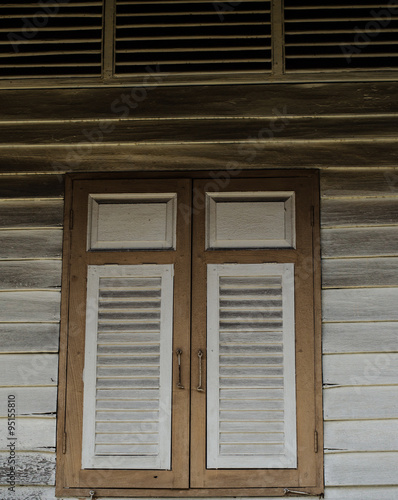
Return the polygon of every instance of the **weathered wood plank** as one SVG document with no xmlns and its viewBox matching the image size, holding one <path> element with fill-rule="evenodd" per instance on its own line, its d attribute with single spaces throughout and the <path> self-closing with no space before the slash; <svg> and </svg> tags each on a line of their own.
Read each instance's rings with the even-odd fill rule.
<svg viewBox="0 0 398 500">
<path fill-rule="evenodd" d="M 382 320 L 389 321 L 393 321 L 398 320 L 398 288 L 365 288 L 363 289 L 331 289 L 323 290 L 322 295 L 323 304 L 322 311 L 323 321 L 328 322 L 355 321 L 378 321 Z"/>
<path fill-rule="evenodd" d="M 59 325 L 55 323 L 51 323 L 47 324 L 43 323 L 38 324 L 26 323 L 0 323 L 0 353 L 54 352 L 58 352 L 59 336 Z"/>
<path fill-rule="evenodd" d="M 398 226 L 390 227 L 349 228 L 329 229 L 325 229 L 321 230 L 322 254 L 323 258 L 332 257 L 344 257 L 381 256 L 398 255 Z"/>
<path fill-rule="evenodd" d="M 31 486 L 33 487 L 25 486 L 16 486 L 15 492 L 10 492 L 6 486 L 0 486 L 0 498 L 4 500 L 55 500 L 55 488 L 50 486 Z"/>
<path fill-rule="evenodd" d="M 62 229 L 34 230 L 0 230 L 0 259 L 4 259 L 47 258 L 60 258 L 62 255 Z"/>
<path fill-rule="evenodd" d="M 324 259 L 322 263 L 322 287 L 325 288 L 366 287 L 389 286 L 398 286 L 398 257 L 394 257 L 388 258 L 385 257 L 381 258 L 330 259 Z"/>
<path fill-rule="evenodd" d="M 326 453 L 346 452 L 393 451 L 398 451 L 398 420 L 379 420 L 364 421 L 357 420 L 353 421 L 329 421 L 325 423 L 324 430 L 324 447 Z"/>
<path fill-rule="evenodd" d="M 0 228 L 34 228 L 57 227 L 61 227 L 63 223 L 63 202 L 59 200 L 47 201 L 6 201 L 0 202 Z"/>
<path fill-rule="evenodd" d="M 18 479 L 18 483 L 22 485 L 54 485 L 55 479 L 55 453 L 45 452 L 18 452 L 16 455 L 16 475 Z M 7 474 L 9 471 L 7 464 L 7 459 L 9 455 L 7 452 L 0 452 L 0 485 L 7 485 Z"/>
<path fill-rule="evenodd" d="M 44 322 L 59 321 L 60 315 L 60 292 L 56 291 L 26 291 L 10 292 L 0 291 L 0 322 Z"/>
<path fill-rule="evenodd" d="M 388 196 L 392 194 L 398 194 L 398 169 L 391 169 L 379 171 L 372 171 L 359 169 L 355 171 L 348 171 L 344 172 L 340 171 L 326 170 L 322 172 L 321 179 L 321 197 L 341 197 L 345 196 L 349 197 L 370 196 Z"/>
<path fill-rule="evenodd" d="M 60 288 L 61 282 L 61 260 L 39 260 L 17 261 L 9 261 L 0 261 L 0 289 L 16 289 L 31 288 L 43 289 Z"/>
<path fill-rule="evenodd" d="M 325 323 L 323 326 L 323 350 L 324 354 L 345 353 L 377 352 L 398 352 L 398 322 L 376 322 L 360 323 Z"/>
<path fill-rule="evenodd" d="M 398 353 L 368 353 L 366 354 L 335 354 L 323 356 L 323 379 L 325 384 L 332 385 L 375 385 L 398 384 Z"/>
<path fill-rule="evenodd" d="M 219 116 L 229 117 L 271 116 L 275 114 L 275 109 L 286 110 L 286 114 L 299 116 L 328 114 L 337 115 L 346 113 L 361 114 L 398 113 L 398 107 L 396 99 L 396 88 L 394 82 L 384 82 L 372 83 L 354 82 L 356 83 L 278 84 L 256 85 L 215 85 L 203 86 L 181 85 L 171 89 L 167 87 L 147 88 L 145 99 L 140 101 L 132 113 L 137 118 L 162 117 L 192 117 Z M 0 109 L 2 109 L 2 120 L 39 120 L 43 119 L 70 120 L 94 118 L 99 119 L 114 117 L 123 96 L 129 97 L 135 87 L 125 89 L 115 88 L 63 89 L 47 89 L 3 90 L 0 94 Z"/>
<path fill-rule="evenodd" d="M 398 414 L 398 386 L 388 386 L 382 387 L 365 386 L 361 387 L 340 387 L 324 389 L 324 420 L 365 419 L 382 419 L 397 418 Z"/>
<path fill-rule="evenodd" d="M 58 373 L 58 356 L 55 354 L 2 354 L 0 357 L 0 381 L 2 387 L 25 386 L 51 386 L 56 385 Z"/>
<path fill-rule="evenodd" d="M 0 417 L 5 417 L 7 414 L 7 407 L 8 395 L 14 395 L 16 403 L 16 412 L 19 417 L 34 417 L 51 418 L 55 416 L 57 405 L 57 389 L 54 385 L 53 387 L 14 387 L 0 388 Z"/>
<path fill-rule="evenodd" d="M 85 146 L 74 145 L 52 145 L 17 148 L 3 146 L 0 152 L 0 172 L 7 173 L 19 172 L 23 173 L 42 172 L 60 174 L 66 172 L 132 171 L 137 170 L 157 171 L 186 170 L 197 168 L 202 170 L 231 169 L 236 172 L 245 169 L 306 168 L 327 168 L 332 165 L 336 168 L 340 167 L 344 170 L 348 167 L 370 167 L 374 168 L 395 167 L 398 153 L 398 143 L 387 141 L 368 142 L 362 141 L 348 143 L 328 141 L 279 142 L 254 144 L 242 142 L 218 144 L 133 144 L 127 145 L 119 144 L 110 146 L 105 143 L 89 144 Z"/>
<path fill-rule="evenodd" d="M 17 261 L 9 261 L 0 261 L 0 289 L 6 290 L 31 288 L 44 289 L 60 288 L 61 284 L 61 260 L 39 260 Z"/>
<path fill-rule="evenodd" d="M 62 177 L 51 175 L 42 175 L 20 176 L 3 176 L 0 180 L 0 199 L 25 198 L 63 198 L 64 194 L 64 183 Z"/>
<path fill-rule="evenodd" d="M 373 198 L 363 199 L 344 200 L 338 199 L 324 199 L 321 203 L 321 223 L 322 227 L 350 227 L 372 225 L 396 225 L 398 218 L 398 197 L 395 198 L 371 199 Z"/>
<path fill-rule="evenodd" d="M 47 418 L 43 419 L 37 418 L 16 418 L 16 431 L 15 436 L 17 440 L 17 447 L 18 451 L 50 451 L 55 452 L 56 422 L 56 418 Z M 6 434 L 3 433 L 3 438 L 0 442 L 0 451 L 7 451 L 7 444 Z M 7 419 L 0 419 L 0 424 L 4 430 L 7 428 Z"/>
<path fill-rule="evenodd" d="M 0 124 L 0 146 L 68 144 L 117 143 L 131 144 L 144 143 L 218 142 L 231 141 L 261 141 L 266 142 L 293 141 L 346 141 L 348 136 L 351 141 L 379 138 L 395 140 L 395 135 L 396 116 L 379 118 L 378 116 L 341 118 L 319 116 L 313 117 L 280 117 L 257 119 L 250 118 L 238 119 L 189 119 L 177 120 L 173 119 L 121 120 L 104 122 L 88 121 L 81 123 L 72 121 L 55 123 L 47 122 L 25 122 Z"/>
<path fill-rule="evenodd" d="M 397 481 L 397 474 L 398 452 L 388 452 L 380 453 L 374 452 L 372 453 L 359 453 L 333 454 L 325 455 L 325 484 L 329 486 L 346 485 L 395 485 Z"/>
<path fill-rule="evenodd" d="M 369 487 L 365 486 L 355 487 L 341 487 L 325 487 L 325 500 L 390 500 L 398 498 L 398 486 L 393 486 Z"/>
</svg>

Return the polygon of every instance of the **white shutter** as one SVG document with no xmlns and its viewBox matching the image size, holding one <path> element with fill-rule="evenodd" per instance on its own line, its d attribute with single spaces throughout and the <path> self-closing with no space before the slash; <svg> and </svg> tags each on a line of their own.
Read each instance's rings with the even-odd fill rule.
<svg viewBox="0 0 398 500">
<path fill-rule="evenodd" d="M 84 389 L 82 468 L 170 469 L 171 427 L 172 334 L 173 265 L 96 265 L 88 267 Z"/>
<path fill-rule="evenodd" d="M 213 264 L 208 266 L 207 390 L 207 468 L 295 468 L 297 464 L 295 383 L 294 283 L 294 264 Z"/>
</svg>

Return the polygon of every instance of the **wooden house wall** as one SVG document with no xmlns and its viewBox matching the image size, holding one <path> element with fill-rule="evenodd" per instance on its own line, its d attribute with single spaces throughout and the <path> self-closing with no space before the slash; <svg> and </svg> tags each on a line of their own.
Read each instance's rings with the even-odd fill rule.
<svg viewBox="0 0 398 500">
<path fill-rule="evenodd" d="M 354 500 L 390 500 L 398 496 L 398 171 L 375 169 L 361 170 L 324 169 L 321 173 L 321 208 L 323 315 L 323 353 L 325 460 L 325 499 Z M 63 202 L 63 180 L 61 175 L 8 175 L 0 176 L 0 414 L 0 498 L 46 500 L 55 499 L 54 490 L 57 371 L 61 270 Z M 17 486 L 15 494 L 8 492 L 6 482 L 8 452 L 5 438 L 7 422 L 7 398 L 10 393 L 17 398 Z"/>
</svg>

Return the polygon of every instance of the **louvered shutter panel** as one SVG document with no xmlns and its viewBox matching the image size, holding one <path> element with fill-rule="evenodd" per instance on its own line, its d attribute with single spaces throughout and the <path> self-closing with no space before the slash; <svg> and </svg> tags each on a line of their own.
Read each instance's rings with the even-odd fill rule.
<svg viewBox="0 0 398 500">
<path fill-rule="evenodd" d="M 390 2 L 378 3 L 371 0 L 353 0 L 346 3 L 320 0 L 299 2 L 295 0 L 284 0 L 285 63 L 287 71 L 334 71 L 398 69 L 398 7 Z"/>
<path fill-rule="evenodd" d="M 82 468 L 162 469 L 171 469 L 171 416 L 173 265 L 93 265 L 88 268 L 86 336 L 84 382 L 83 437 Z"/>
<path fill-rule="evenodd" d="M 33 0 L 20 2 L 0 4 L 0 78 L 43 78 L 66 77 L 84 77 L 101 76 L 102 68 L 102 38 L 103 16 L 103 0 L 73 0 L 53 2 L 39 2 Z"/>
<path fill-rule="evenodd" d="M 208 272 L 207 389 L 208 393 L 207 406 L 208 410 L 207 433 L 207 468 L 295 468 L 297 463 L 295 381 L 294 271 L 294 264 L 209 264 Z"/>
<path fill-rule="evenodd" d="M 271 72 L 271 2 L 266 0 L 245 0 L 238 2 L 228 2 L 201 0 L 184 1 L 180 0 L 116 0 L 115 76 L 123 76 L 146 73 L 149 67 L 154 68 L 163 73 L 187 73 L 264 72 Z"/>
</svg>

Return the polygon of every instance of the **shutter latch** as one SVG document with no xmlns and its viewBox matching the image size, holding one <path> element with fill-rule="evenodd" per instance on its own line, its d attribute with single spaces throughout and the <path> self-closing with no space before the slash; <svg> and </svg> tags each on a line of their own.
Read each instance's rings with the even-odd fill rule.
<svg viewBox="0 0 398 500">
<path fill-rule="evenodd" d="M 296 491 L 290 490 L 286 488 L 284 490 L 284 494 L 287 495 L 291 494 L 300 495 L 304 495 L 309 496 L 310 494 L 311 493 Z"/>
<path fill-rule="evenodd" d="M 90 500 L 94 500 L 95 491 L 94 490 L 90 490 L 89 492 L 90 498 Z"/>
</svg>

